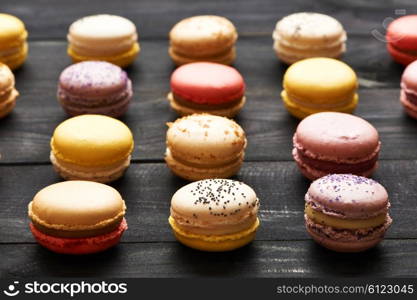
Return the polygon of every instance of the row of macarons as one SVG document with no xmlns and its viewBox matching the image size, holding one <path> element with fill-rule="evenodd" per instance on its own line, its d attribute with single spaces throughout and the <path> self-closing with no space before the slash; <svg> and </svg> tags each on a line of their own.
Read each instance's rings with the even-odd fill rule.
<svg viewBox="0 0 417 300">
<path fill-rule="evenodd" d="M 76 62 L 90 60 L 98 60 L 107 61 L 123 67 L 130 65 L 141 50 L 138 41 L 138 35 L 135 24 L 126 18 L 119 16 L 102 14 L 83 17 L 70 25 L 67 37 L 69 44 L 67 53 Z M 277 55 L 283 62 L 290 64 L 303 59 L 313 57 L 322 57 L 339 58 L 346 50 L 347 35 L 341 23 L 331 16 L 313 12 L 298 12 L 285 17 L 278 21 L 272 35 L 274 41 L 273 47 Z M 198 61 L 207 61 L 225 64 L 232 64 L 236 56 L 235 44 L 238 37 L 236 28 L 231 21 L 221 16 L 208 15 L 190 17 L 182 20 L 175 25 L 169 33 L 170 44 L 169 53 L 174 62 L 178 65 Z M 15 16 L 0 13 L 0 61 L 8 64 L 11 69 L 17 68 L 25 61 L 28 51 L 27 37 L 28 33 L 23 22 Z M 394 60 L 405 65 L 417 59 L 417 37 L 413 29 L 417 24 L 417 15 L 410 15 L 399 18 L 390 24 L 386 32 L 387 47 Z"/>
<path fill-rule="evenodd" d="M 51 185 L 40 191 L 29 205 L 32 232 L 39 243 L 56 252 L 75 254 L 90 253 L 103 250 L 117 243 L 127 226 L 124 216 L 126 207 L 119 193 L 105 184 L 121 177 L 130 164 L 130 157 L 133 147 L 133 139 L 130 130 L 121 121 L 107 116 L 86 114 L 68 119 L 55 129 L 51 142 L 51 161 L 56 171 L 67 181 Z M 359 117 L 340 112 L 322 112 L 310 116 L 301 121 L 294 133 L 292 154 L 302 174 L 314 181 L 306 195 L 305 222 L 308 233 L 320 244 L 332 250 L 343 252 L 363 251 L 380 243 L 392 221 L 389 212 L 390 204 L 386 190 L 379 184 L 365 176 L 371 176 L 377 167 L 381 144 L 378 133 L 371 124 Z M 241 247 L 253 240 L 260 223 L 258 212 L 260 201 L 253 190 L 243 183 L 228 179 L 238 173 L 243 162 L 247 140 L 243 129 L 234 121 L 225 117 L 206 114 L 192 114 L 168 124 L 165 159 L 167 165 L 175 175 L 193 182 L 180 189 L 172 198 L 169 222 L 178 240 L 187 246 L 204 251 L 227 251 Z"/>
</svg>

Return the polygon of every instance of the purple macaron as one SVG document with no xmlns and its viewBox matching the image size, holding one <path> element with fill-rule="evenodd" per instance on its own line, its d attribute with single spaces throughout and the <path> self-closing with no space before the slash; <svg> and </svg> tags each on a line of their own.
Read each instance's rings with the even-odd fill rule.
<svg viewBox="0 0 417 300">
<path fill-rule="evenodd" d="M 125 113 L 132 98 L 132 84 L 125 71 L 113 64 L 102 61 L 86 61 L 71 65 L 62 72 L 59 79 L 58 90 L 57 96 L 59 101 L 66 112 L 73 116 L 84 114 L 101 114 L 113 117 L 119 117 Z"/>
</svg>

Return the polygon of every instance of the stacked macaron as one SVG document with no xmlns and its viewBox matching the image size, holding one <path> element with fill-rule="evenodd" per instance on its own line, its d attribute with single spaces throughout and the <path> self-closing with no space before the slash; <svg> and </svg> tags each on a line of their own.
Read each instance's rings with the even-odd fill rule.
<svg viewBox="0 0 417 300">
<path fill-rule="evenodd" d="M 14 108 L 16 103 L 16 99 L 19 95 L 18 91 L 15 88 L 15 79 L 13 74 L 8 66 L 0 62 L 0 118 L 2 118 L 9 114 Z"/>
<path fill-rule="evenodd" d="M 247 141 L 243 129 L 236 123 L 228 118 L 206 114 L 195 114 L 178 119 L 172 123 L 168 123 L 169 128 L 166 137 L 166 149 L 165 160 L 169 168 L 177 175 L 185 179 L 193 181 L 197 180 L 215 178 L 227 178 L 236 174 L 242 165 Z"/>
<path fill-rule="evenodd" d="M 320 178 L 312 183 L 305 197 L 306 204 L 305 209 L 305 222 L 307 231 L 316 242 L 329 249 L 340 252 L 357 252 L 366 250 L 378 244 L 383 238 L 386 231 L 392 222 L 388 212 L 390 205 L 385 188 L 374 180 L 354 175 L 334 174 Z"/>
<path fill-rule="evenodd" d="M 363 119 L 349 114 L 333 112 L 324 112 L 311 115 L 300 122 L 293 137 L 293 142 L 294 146 L 292 154 L 301 172 L 309 179 L 313 180 L 332 173 L 350 173 L 363 176 L 370 176 L 377 167 L 377 162 L 381 144 L 377 130 L 369 123 Z"/>
<path fill-rule="evenodd" d="M 417 119 L 417 62 L 413 62 L 407 66 L 402 75 L 401 80 L 401 84 L 400 101 L 402 104 L 406 113 L 413 118 Z"/>
<path fill-rule="evenodd" d="M 169 101 L 171 106 L 178 114 L 183 116 L 195 113 L 201 113 L 205 112 L 216 115 L 228 117 L 232 117 L 236 115 L 244 105 L 246 100 L 245 95 L 245 84 L 243 78 L 237 70 L 231 67 L 215 63 L 199 62 L 184 65 L 176 69 L 171 76 L 171 91 L 168 96 Z"/>
<path fill-rule="evenodd" d="M 98 15 L 87 16 L 78 20 L 71 24 L 67 38 L 69 43 L 68 48 L 68 55 L 76 62 L 91 60 L 96 60 L 107 61 L 121 67 L 125 67 L 131 64 L 139 53 L 140 49 L 139 45 L 137 41 L 138 37 L 135 25 L 129 20 L 119 16 L 102 14 Z"/>
<path fill-rule="evenodd" d="M 311 114 L 326 111 L 333 111 L 349 113 L 353 112 L 358 102 L 358 96 L 357 91 L 358 83 L 356 74 L 348 65 L 338 60 L 330 58 L 310 58 L 302 60 L 291 65 L 284 74 L 283 85 L 284 89 L 281 94 L 282 99 L 287 110 L 294 116 L 301 119 Z"/>
<path fill-rule="evenodd" d="M 277 22 L 273 35 L 274 43 L 273 47 L 278 57 L 285 63 L 290 64 L 303 59 L 313 57 L 322 57 L 339 58 L 345 51 L 346 33 L 340 23 L 332 17 L 322 14 L 310 12 L 302 12 L 289 15 Z"/>
<path fill-rule="evenodd" d="M 113 181 L 121 177 L 130 164 L 130 159 L 134 144 L 132 134 L 128 127 L 120 121 L 110 117 L 99 115 L 91 115 L 87 114 L 68 119 L 60 124 L 54 131 L 50 144 L 51 148 L 50 159 L 57 173 L 67 180 L 88 180 L 105 183 Z"/>
<path fill-rule="evenodd" d="M 229 251 L 243 246 L 251 242 L 254 238 L 260 223 L 257 216 L 260 202 L 252 188 L 241 182 L 224 179 L 208 179 L 191 183 L 178 190 L 172 197 L 169 222 L 176 237 L 181 243 L 192 248 L 204 251 Z"/>
<path fill-rule="evenodd" d="M 73 116 L 84 114 L 102 114 L 114 117 L 119 117 L 126 112 L 132 96 L 132 84 L 125 71 L 116 65 L 102 61 L 86 61 L 71 65 L 62 72 L 59 79 L 58 92 L 58 98 L 60 103 L 67 113 Z"/>
<path fill-rule="evenodd" d="M 28 47 L 27 40 L 28 32 L 26 31 L 24 23 L 21 20 L 14 16 L 7 14 L 0 13 L 0 62 L 1 62 L 7 65 L 13 70 L 17 68 L 23 64 L 26 59 L 28 52 Z"/>
<path fill-rule="evenodd" d="M 184 19 L 175 25 L 172 29 L 169 34 L 170 43 L 169 54 L 176 65 L 180 65 L 198 61 L 206 61 L 220 63 L 229 65 L 232 64 L 236 56 L 235 43 L 238 36 L 235 26 L 227 19 L 221 16 L 207 15 L 197 16 Z"/>
<path fill-rule="evenodd" d="M 417 59 L 417 33 L 415 29 L 417 26 L 417 15 L 407 15 L 399 18 L 390 23 L 387 29 L 386 36 L 387 47 L 388 51 L 394 60 L 399 63 L 405 65 L 409 64 Z"/>
<path fill-rule="evenodd" d="M 31 221 L 30 228 L 36 240 L 43 246 L 57 253 L 70 254 L 88 254 L 105 250 L 117 244 L 127 227 L 127 223 L 124 217 L 126 209 L 125 203 L 119 193 L 113 188 L 103 184 L 87 181 L 67 181 L 48 186 L 38 192 L 28 206 L 28 214 Z"/>
</svg>

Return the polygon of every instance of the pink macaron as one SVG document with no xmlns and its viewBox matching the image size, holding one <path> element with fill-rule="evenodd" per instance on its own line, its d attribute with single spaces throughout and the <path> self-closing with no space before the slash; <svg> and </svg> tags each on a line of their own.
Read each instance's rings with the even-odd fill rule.
<svg viewBox="0 0 417 300">
<path fill-rule="evenodd" d="M 386 37 L 387 43 L 387 48 L 393 59 L 400 64 L 407 65 L 417 59 L 417 15 L 408 15 L 399 18 L 390 23 L 387 29 Z"/>
<path fill-rule="evenodd" d="M 179 114 L 183 116 L 198 113 L 208 113 L 221 116 L 232 117 L 238 113 L 245 103 L 245 84 L 242 76 L 237 70 L 229 66 L 221 64 L 205 62 L 198 62 L 184 65 L 176 69 L 171 76 L 171 91 L 168 96 L 171 107 Z"/>
<path fill-rule="evenodd" d="M 292 153 L 293 157 L 302 173 L 311 181 L 331 173 L 350 173 L 362 176 L 370 176 L 377 167 L 378 156 L 380 149 L 380 144 L 378 132 L 370 123 L 359 117 L 344 113 L 334 112 L 324 112 L 311 115 L 301 121 L 298 126 L 293 138 L 293 143 L 294 147 Z"/>
<path fill-rule="evenodd" d="M 414 62 L 407 66 L 402 75 L 401 81 L 401 85 L 400 100 L 407 114 L 416 119 L 417 119 L 417 62 Z"/>
<path fill-rule="evenodd" d="M 388 212 L 390 205 L 386 189 L 380 184 L 373 180 L 368 178 L 349 174 L 332 174 L 321 178 L 313 182 L 310 186 L 305 196 L 305 224 L 307 231 L 316 242 L 329 249 L 339 252 L 358 252 L 366 250 L 378 244 L 384 237 L 386 231 L 392 222 Z"/>
<path fill-rule="evenodd" d="M 73 116 L 84 114 L 101 114 L 113 117 L 119 117 L 125 113 L 132 98 L 132 84 L 125 71 L 113 64 L 102 61 L 86 61 L 71 65 L 64 70 L 60 75 L 57 94 L 59 101 L 66 112 Z"/>
</svg>

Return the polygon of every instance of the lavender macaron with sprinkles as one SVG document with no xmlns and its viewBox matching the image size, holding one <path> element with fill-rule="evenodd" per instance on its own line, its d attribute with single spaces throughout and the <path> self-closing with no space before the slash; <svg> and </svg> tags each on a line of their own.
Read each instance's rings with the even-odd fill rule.
<svg viewBox="0 0 417 300">
<path fill-rule="evenodd" d="M 127 110 L 133 95 L 131 80 L 128 78 L 127 73 L 118 66 L 104 61 L 86 61 L 71 65 L 62 72 L 59 78 L 57 97 L 64 110 L 71 116 L 75 116 L 85 114 L 101 114 L 116 118 L 122 116 Z"/>
<path fill-rule="evenodd" d="M 260 201 L 252 188 L 241 182 L 228 179 L 205 179 L 188 184 L 177 191 L 172 197 L 169 221 L 175 236 L 179 242 L 187 246 L 198 250 L 215 252 L 222 251 L 230 251 L 241 247 L 251 242 L 254 238 L 260 223 L 258 217 L 258 212 Z"/>
<path fill-rule="evenodd" d="M 348 174 L 332 174 L 320 178 L 314 181 L 309 188 L 305 196 L 305 222 L 307 231 L 314 240 L 321 245 L 331 250 L 339 252 L 358 252 L 366 250 L 377 245 L 384 237 L 386 231 L 391 224 L 392 220 L 389 214 L 390 203 L 386 189 L 379 183 L 369 178 Z"/>
</svg>

